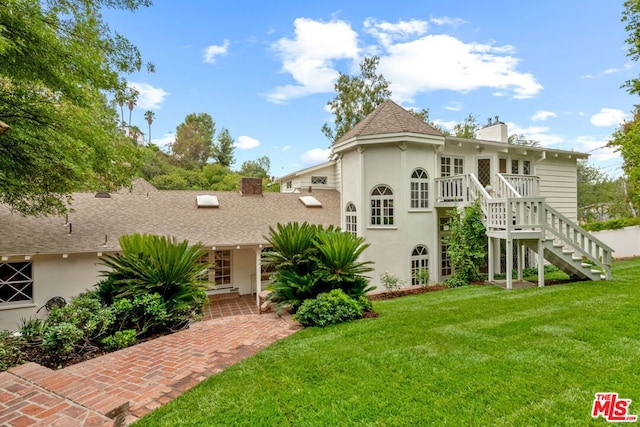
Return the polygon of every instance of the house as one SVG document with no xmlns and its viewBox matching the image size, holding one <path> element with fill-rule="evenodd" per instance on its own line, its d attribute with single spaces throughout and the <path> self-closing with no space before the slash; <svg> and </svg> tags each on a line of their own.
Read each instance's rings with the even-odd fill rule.
<svg viewBox="0 0 640 427">
<path fill-rule="evenodd" d="M 68 215 L 53 217 L 24 217 L 12 212 L 9 207 L 0 205 L 0 317 L 0 328 L 15 330 L 20 319 L 32 316 L 51 298 L 60 296 L 66 299 L 92 287 L 100 280 L 100 271 L 106 269 L 100 263 L 100 256 L 119 251 L 118 240 L 121 235 L 135 233 L 149 233 L 170 236 L 193 243 L 202 242 L 209 250 L 208 261 L 216 266 L 210 270 L 210 280 L 216 284 L 208 293 L 237 292 L 241 294 L 259 293 L 263 281 L 268 280 L 268 271 L 264 271 L 260 262 L 262 251 L 268 245 L 265 237 L 269 232 L 269 226 L 290 221 L 307 222 L 326 226 L 339 223 L 339 193 L 334 190 L 319 190 L 309 194 L 262 193 L 262 179 L 242 178 L 240 192 L 176 191 L 158 191 L 144 180 L 138 180 L 131 191 L 125 190 L 114 193 L 78 193 L 73 195 L 72 211 Z"/>
<path fill-rule="evenodd" d="M 507 126 L 497 117 L 481 129 L 477 139 L 447 137 L 392 101 L 387 100 L 333 144 L 332 161 L 284 176 L 280 180 L 282 192 L 301 192 L 334 189 L 340 193 L 340 224 L 343 229 L 365 238 L 372 245 L 364 254 L 366 260 L 375 262 L 374 278 L 386 271 L 395 274 L 408 284 L 415 283 L 413 275 L 418 269 L 429 268 L 431 282 L 439 282 L 452 273 L 447 251 L 448 223 L 451 209 L 479 202 L 483 212 L 489 247 L 488 275 L 491 282 L 499 272 L 518 270 L 519 280 L 526 261 L 539 267 L 539 285 L 544 286 L 544 263 L 551 262 L 575 278 L 595 280 L 609 278 L 612 249 L 577 226 L 577 160 L 587 158 L 587 154 L 555 149 L 508 144 Z M 514 285 L 509 273 L 504 286 L 510 288 Z"/>
<path fill-rule="evenodd" d="M 372 284 L 377 286 L 379 273 L 389 271 L 412 285 L 414 271 L 429 268 L 431 282 L 440 282 L 453 271 L 447 255 L 448 221 L 451 210 L 478 201 L 483 211 L 489 246 L 488 274 L 491 282 L 497 272 L 517 270 L 520 280 L 526 260 L 539 267 L 539 286 L 544 286 L 544 264 L 549 261 L 577 278 L 596 280 L 609 277 L 612 249 L 577 226 L 576 161 L 588 156 L 577 152 L 507 144 L 507 126 L 496 118 L 479 132 L 478 139 L 447 137 L 389 99 L 333 144 L 332 161 L 281 177 L 281 193 L 263 193 L 260 179 L 243 178 L 240 192 L 158 191 L 142 179 L 132 189 L 113 193 L 74 193 L 71 213 L 62 217 L 23 217 L 0 204 L 0 328 L 14 329 L 21 318 L 28 318 L 54 296 L 68 298 L 92 287 L 100 279 L 100 256 L 119 251 L 118 238 L 124 234 L 147 233 L 171 236 L 194 243 L 201 242 L 210 250 L 208 259 L 214 266 L 210 273 L 211 293 L 232 292 L 258 295 L 269 273 L 261 264 L 261 257 L 268 244 L 265 238 L 271 225 L 295 221 L 338 226 L 365 239 L 371 244 L 362 257 L 375 263 Z M 512 288 L 511 275 L 507 275 L 505 287 Z"/>
</svg>

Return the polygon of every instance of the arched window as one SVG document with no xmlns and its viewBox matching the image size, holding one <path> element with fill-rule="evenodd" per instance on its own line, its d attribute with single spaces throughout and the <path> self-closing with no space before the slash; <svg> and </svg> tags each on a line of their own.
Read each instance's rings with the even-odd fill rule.
<svg viewBox="0 0 640 427">
<path fill-rule="evenodd" d="M 394 198 L 392 189 L 385 185 L 379 185 L 372 190 L 371 195 L 371 225 L 386 226 L 390 226 L 394 225 Z"/>
<path fill-rule="evenodd" d="M 353 234 L 354 236 L 357 235 L 357 222 L 356 209 L 355 205 L 351 202 L 349 202 L 346 207 L 345 226 L 346 232 Z"/>
<path fill-rule="evenodd" d="M 420 276 L 419 275 L 421 270 L 428 270 L 429 264 L 429 259 L 428 250 L 426 246 L 422 245 L 418 245 L 413 249 L 411 257 L 411 269 L 412 285 L 417 285 L 422 283 L 416 278 Z"/>
<path fill-rule="evenodd" d="M 423 209 L 428 208 L 428 199 L 429 181 L 427 172 L 421 168 L 417 168 L 412 172 L 410 183 L 410 191 L 411 209 Z"/>
</svg>

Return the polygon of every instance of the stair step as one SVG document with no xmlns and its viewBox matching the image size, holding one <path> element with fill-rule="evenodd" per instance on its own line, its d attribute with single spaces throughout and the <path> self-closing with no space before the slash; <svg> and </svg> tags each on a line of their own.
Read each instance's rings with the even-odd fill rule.
<svg viewBox="0 0 640 427">
<path fill-rule="evenodd" d="M 594 266 L 593 265 L 589 263 L 583 263 L 585 262 L 581 263 L 581 266 L 586 268 L 590 268 Z"/>
</svg>

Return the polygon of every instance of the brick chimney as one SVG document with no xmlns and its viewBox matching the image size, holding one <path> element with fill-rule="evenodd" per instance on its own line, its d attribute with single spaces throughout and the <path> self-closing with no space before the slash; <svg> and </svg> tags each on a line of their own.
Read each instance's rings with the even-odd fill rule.
<svg viewBox="0 0 640 427">
<path fill-rule="evenodd" d="M 262 178 L 256 178 L 242 177 L 240 183 L 240 191 L 243 196 L 248 195 L 262 195 Z"/>
</svg>

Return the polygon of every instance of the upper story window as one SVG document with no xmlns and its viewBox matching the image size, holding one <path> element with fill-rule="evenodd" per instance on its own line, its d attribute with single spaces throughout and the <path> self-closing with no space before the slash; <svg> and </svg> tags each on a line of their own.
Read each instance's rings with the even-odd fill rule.
<svg viewBox="0 0 640 427">
<path fill-rule="evenodd" d="M 440 173 L 441 177 L 460 175 L 464 173 L 464 159 L 459 157 L 442 156 L 440 160 L 441 169 Z"/>
<path fill-rule="evenodd" d="M 514 174 L 519 174 L 519 160 L 517 159 L 512 159 L 511 162 L 511 173 Z"/>
<path fill-rule="evenodd" d="M 327 177 L 325 176 L 312 176 L 311 178 L 311 182 L 312 184 L 321 185 L 326 185 L 327 183 Z"/>
<path fill-rule="evenodd" d="M 345 226 L 346 232 L 353 234 L 354 236 L 357 235 L 357 220 L 356 209 L 355 205 L 351 202 L 349 202 L 346 207 L 345 222 Z"/>
<path fill-rule="evenodd" d="M 0 304 L 19 302 L 33 302 L 33 272 L 32 263 L 28 262 L 18 262 L 16 263 L 0 263 Z"/>
<path fill-rule="evenodd" d="M 413 171 L 410 182 L 410 189 L 411 209 L 423 209 L 428 208 L 428 194 L 429 184 L 427 172 L 423 168 L 418 168 Z"/>
<path fill-rule="evenodd" d="M 390 226 L 394 225 L 394 197 L 392 189 L 385 185 L 381 185 L 374 188 L 371 193 L 371 225 Z"/>
<path fill-rule="evenodd" d="M 531 175 L 532 171 L 531 170 L 531 161 L 529 160 L 523 160 L 523 169 L 522 171 L 523 175 Z"/>
</svg>

